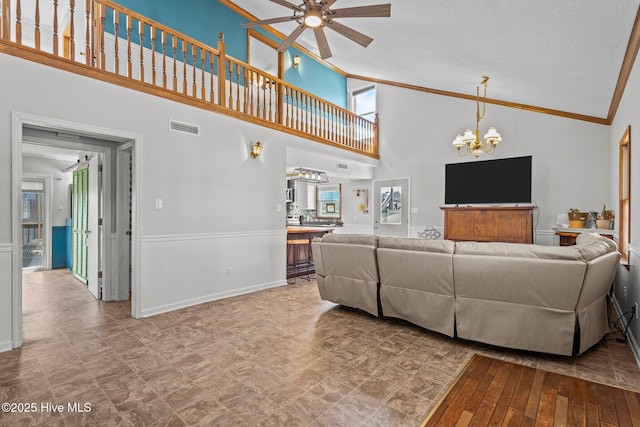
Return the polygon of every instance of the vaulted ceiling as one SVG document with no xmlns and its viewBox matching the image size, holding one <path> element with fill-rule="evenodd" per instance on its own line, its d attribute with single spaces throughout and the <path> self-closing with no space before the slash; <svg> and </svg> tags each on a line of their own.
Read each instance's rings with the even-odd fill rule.
<svg viewBox="0 0 640 427">
<path fill-rule="evenodd" d="M 339 21 L 375 39 L 366 49 L 332 31 L 326 31 L 333 56 L 326 61 L 351 75 L 473 96 L 483 75 L 491 76 L 487 97 L 503 101 L 605 119 L 608 115 L 638 11 L 640 0 L 455 0 L 338 0 L 332 8 L 391 3 L 391 18 L 345 18 Z M 235 4 L 260 19 L 290 15 L 292 11 L 269 0 L 232 0 Z M 298 44 L 314 53 L 318 53 L 313 31 L 307 30 L 298 39 Z M 274 29 L 285 35 L 294 30 L 298 23 L 273 24 Z"/>
</svg>

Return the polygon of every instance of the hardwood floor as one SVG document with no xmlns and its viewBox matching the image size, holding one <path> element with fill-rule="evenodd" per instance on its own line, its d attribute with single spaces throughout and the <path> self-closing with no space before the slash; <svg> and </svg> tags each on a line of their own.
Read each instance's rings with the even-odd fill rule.
<svg viewBox="0 0 640 427">
<path fill-rule="evenodd" d="M 476 355 L 438 406 L 423 425 L 429 427 L 484 425 L 507 426 L 622 426 L 640 426 L 640 394 L 627 390 L 512 363 Z"/>
<path fill-rule="evenodd" d="M 320 300 L 315 281 L 303 282 L 212 302 L 139 320 L 130 318 L 130 302 L 110 303 L 96 301 L 81 283 L 63 269 L 23 275 L 23 348 L 0 354 L 0 402 L 62 403 L 90 403 L 91 413 L 43 411 L 0 414 L 0 426 L 110 426 L 179 426 L 183 425 L 222 426 L 418 426 L 475 353 L 547 371 L 640 391 L 640 372 L 628 345 L 606 339 L 579 357 L 562 357 L 501 349 L 450 338 L 399 322 L 378 318 Z M 552 395 L 545 394 L 547 377 L 542 382 L 541 402 L 535 410 L 551 412 Z M 499 397 L 494 397 L 497 410 L 503 407 Z"/>
</svg>

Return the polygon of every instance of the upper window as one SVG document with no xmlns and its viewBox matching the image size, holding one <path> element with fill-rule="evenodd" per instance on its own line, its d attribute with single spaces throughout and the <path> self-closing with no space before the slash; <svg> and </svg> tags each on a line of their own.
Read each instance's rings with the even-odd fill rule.
<svg viewBox="0 0 640 427">
<path fill-rule="evenodd" d="M 375 122 L 376 108 L 376 89 L 374 85 L 363 89 L 357 90 L 352 93 L 352 111 L 356 114 L 372 122 Z"/>
<path fill-rule="evenodd" d="M 628 247 L 630 236 L 631 200 L 631 163 L 630 150 L 631 138 L 629 125 L 620 141 L 619 148 L 619 209 L 617 221 L 618 223 L 618 242 L 619 250 L 622 255 L 622 261 L 627 263 L 628 257 Z"/>
</svg>

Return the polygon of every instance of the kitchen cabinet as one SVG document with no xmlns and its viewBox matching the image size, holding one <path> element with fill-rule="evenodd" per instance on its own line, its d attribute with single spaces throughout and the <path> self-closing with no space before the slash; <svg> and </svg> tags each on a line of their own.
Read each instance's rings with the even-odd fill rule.
<svg viewBox="0 0 640 427">
<path fill-rule="evenodd" d="M 287 187 L 287 201 L 291 200 L 294 204 L 294 208 L 298 210 L 312 210 L 316 209 L 316 186 L 315 184 L 297 180 L 289 180 Z"/>
</svg>

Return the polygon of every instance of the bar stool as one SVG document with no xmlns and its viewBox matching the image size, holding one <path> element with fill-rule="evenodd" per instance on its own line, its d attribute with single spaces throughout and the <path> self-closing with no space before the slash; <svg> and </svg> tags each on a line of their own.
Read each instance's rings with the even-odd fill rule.
<svg viewBox="0 0 640 427">
<path fill-rule="evenodd" d="M 307 269 L 310 267 L 310 239 L 291 239 L 287 241 L 287 277 L 291 272 L 293 275 L 293 281 L 287 280 L 287 284 L 293 284 L 300 273 L 300 268 L 305 266 L 306 270 L 305 280 L 310 281 L 310 276 Z M 303 250 L 304 259 L 300 260 L 300 251 Z"/>
</svg>

